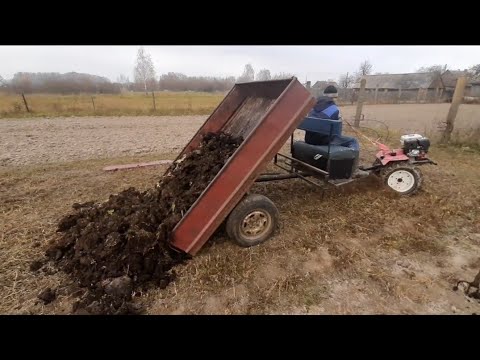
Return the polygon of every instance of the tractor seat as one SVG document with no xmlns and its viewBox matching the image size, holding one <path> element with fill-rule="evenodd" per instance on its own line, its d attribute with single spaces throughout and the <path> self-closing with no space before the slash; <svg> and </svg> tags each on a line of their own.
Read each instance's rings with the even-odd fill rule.
<svg viewBox="0 0 480 360">
<path fill-rule="evenodd" d="M 359 152 L 353 148 L 337 145 L 317 145 L 308 144 L 303 141 L 294 141 L 292 149 L 292 153 L 293 157 L 299 160 L 309 163 L 317 157 L 317 159 L 320 159 L 319 155 L 324 158 L 332 160 L 353 160 L 357 158 L 359 154 Z"/>
<path fill-rule="evenodd" d="M 325 135 L 330 136 L 336 136 L 334 135 L 340 136 L 342 133 L 342 120 L 322 119 L 314 117 L 306 117 L 298 127 L 298 129 Z"/>
</svg>

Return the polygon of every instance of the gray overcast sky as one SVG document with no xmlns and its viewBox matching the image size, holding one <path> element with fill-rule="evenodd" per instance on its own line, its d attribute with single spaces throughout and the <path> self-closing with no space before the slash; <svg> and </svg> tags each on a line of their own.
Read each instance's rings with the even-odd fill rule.
<svg viewBox="0 0 480 360">
<path fill-rule="evenodd" d="M 146 46 L 145 49 L 152 55 L 157 75 L 168 72 L 180 72 L 189 75 L 228 76 L 240 76 L 246 63 L 251 63 L 256 71 L 267 67 L 272 73 L 283 72 L 295 73 L 302 82 L 307 78 L 311 81 L 333 79 L 337 80 L 340 74 L 355 71 L 362 60 L 368 59 L 373 65 L 373 72 L 403 73 L 416 71 L 421 66 L 437 64 L 448 64 L 451 69 L 465 69 L 480 62 L 480 46 Z M 0 46 L 0 75 L 9 80 L 17 72 L 68 72 L 72 71 L 105 76 L 114 82 L 121 73 L 133 80 L 132 72 L 138 46 Z"/>
</svg>

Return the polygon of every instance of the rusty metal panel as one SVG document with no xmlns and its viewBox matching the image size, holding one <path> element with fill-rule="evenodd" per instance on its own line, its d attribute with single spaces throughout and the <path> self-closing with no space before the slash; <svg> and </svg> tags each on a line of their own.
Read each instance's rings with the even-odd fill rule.
<svg viewBox="0 0 480 360">
<path fill-rule="evenodd" d="M 257 126 L 259 122 L 265 115 L 276 99 L 263 98 L 261 97 L 252 97 L 248 96 L 243 102 L 238 110 L 225 125 L 221 130 L 234 136 L 242 136 L 245 140 L 253 129 Z"/>
<path fill-rule="evenodd" d="M 267 98 L 272 99 L 278 99 L 291 82 L 293 79 L 284 79 L 280 80 L 274 80 L 258 82 L 241 83 L 236 85 L 240 90 L 244 94 L 248 96 L 257 97 Z"/>
<path fill-rule="evenodd" d="M 245 96 L 237 86 L 234 86 L 231 90 L 205 122 L 186 146 L 179 155 L 176 160 L 180 159 L 185 153 L 188 153 L 197 148 L 201 141 L 203 135 L 209 132 L 217 132 L 221 130 L 225 124 L 237 110 L 244 100 Z"/>
<path fill-rule="evenodd" d="M 237 111 L 230 112 L 231 119 L 217 119 L 217 126 L 221 123 L 222 127 L 218 129 L 237 135 L 246 134 L 244 141 L 177 225 L 172 234 L 172 245 L 176 248 L 188 253 L 195 255 L 237 204 L 249 189 L 266 164 L 272 159 L 315 103 L 313 96 L 294 78 L 287 80 L 240 84 L 235 86 L 243 95 Z"/>
</svg>

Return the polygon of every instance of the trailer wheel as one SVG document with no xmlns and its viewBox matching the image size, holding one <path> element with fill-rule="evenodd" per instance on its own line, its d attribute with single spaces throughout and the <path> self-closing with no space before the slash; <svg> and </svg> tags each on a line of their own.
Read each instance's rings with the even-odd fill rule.
<svg viewBox="0 0 480 360">
<path fill-rule="evenodd" d="M 230 214 L 226 223 L 226 231 L 229 237 L 242 247 L 249 247 L 257 245 L 269 239 L 274 232 L 278 224 L 279 212 L 277 208 L 273 202 L 265 196 L 257 194 L 250 194 L 243 199 L 234 209 Z"/>
<path fill-rule="evenodd" d="M 409 196 L 418 192 L 421 187 L 423 180 L 423 175 L 417 167 L 404 163 L 395 163 L 387 166 L 381 170 L 381 175 L 386 186 L 390 189 L 400 194 L 400 195 Z"/>
</svg>

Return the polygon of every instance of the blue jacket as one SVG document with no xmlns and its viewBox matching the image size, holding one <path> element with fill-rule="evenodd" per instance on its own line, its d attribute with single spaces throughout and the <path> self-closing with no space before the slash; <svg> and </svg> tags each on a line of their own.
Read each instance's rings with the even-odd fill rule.
<svg viewBox="0 0 480 360">
<path fill-rule="evenodd" d="M 339 120 L 339 109 L 335 103 L 331 98 L 324 96 L 317 98 L 317 103 L 311 111 L 308 116 L 326 119 Z"/>
</svg>

